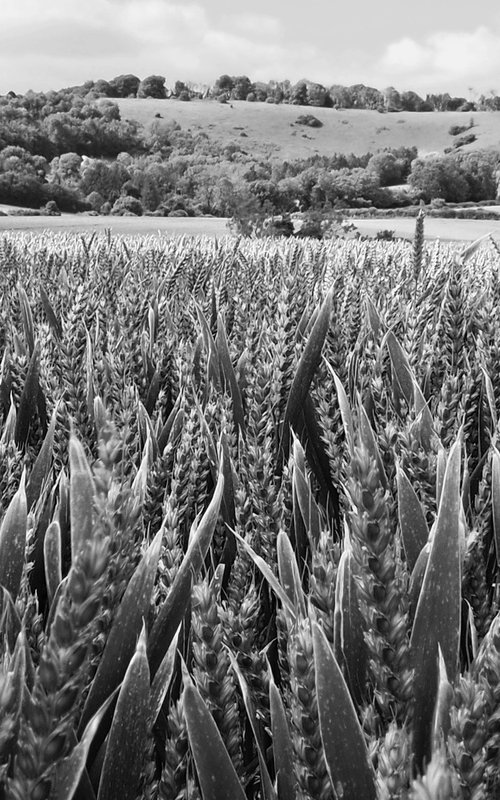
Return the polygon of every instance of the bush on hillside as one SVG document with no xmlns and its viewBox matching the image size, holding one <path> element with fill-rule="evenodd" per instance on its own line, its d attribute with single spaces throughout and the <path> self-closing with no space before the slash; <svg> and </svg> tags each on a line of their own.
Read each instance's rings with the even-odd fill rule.
<svg viewBox="0 0 500 800">
<path fill-rule="evenodd" d="M 322 127 L 323 123 L 317 118 L 311 114 L 300 115 L 296 120 L 296 124 L 316 128 Z"/>
<path fill-rule="evenodd" d="M 471 144 L 477 140 L 477 136 L 473 133 L 469 133 L 460 137 L 453 142 L 453 148 L 459 148 L 466 145 Z"/>
<path fill-rule="evenodd" d="M 452 136 L 460 135 L 460 134 L 464 133 L 468 130 L 468 126 L 456 125 L 452 125 L 449 129 L 448 133 Z"/>
</svg>

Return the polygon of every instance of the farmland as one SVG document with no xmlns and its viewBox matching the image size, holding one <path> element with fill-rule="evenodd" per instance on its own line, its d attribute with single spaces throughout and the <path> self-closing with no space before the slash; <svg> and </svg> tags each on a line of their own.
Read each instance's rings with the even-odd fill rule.
<svg viewBox="0 0 500 800">
<path fill-rule="evenodd" d="M 134 217 L 135 216 L 116 217 L 102 216 L 98 217 L 81 214 L 63 214 L 59 216 L 15 216 L 9 214 L 0 217 L 0 231 L 10 232 L 30 232 L 34 235 L 41 232 L 90 234 L 110 230 L 114 235 L 129 236 L 206 236 L 219 238 L 230 234 L 230 220 L 225 218 L 206 217 L 182 218 Z M 496 241 L 500 241 L 500 223 L 496 220 L 468 220 L 430 218 L 426 220 L 424 237 L 428 240 L 437 240 L 456 242 L 472 242 L 489 233 L 493 235 Z M 414 236 L 415 218 L 391 217 L 364 218 L 349 218 L 362 236 L 374 237 L 379 231 L 392 230 L 395 237 L 410 239 Z"/>
<path fill-rule="evenodd" d="M 14 800 L 33 798 L 292 800 L 422 800 L 496 797 L 499 791 L 500 626 L 498 584 L 500 541 L 500 454 L 496 448 L 500 407 L 500 247 L 491 238 L 474 247 L 425 241 L 421 220 L 412 241 L 118 237 L 108 232 L 76 236 L 63 232 L 0 234 L 0 504 L 0 626 L 0 793 Z"/>
<path fill-rule="evenodd" d="M 120 217 L 94 216 L 79 214 L 63 214 L 59 216 L 17 216 L 9 215 L 0 216 L 0 231 L 30 231 L 34 232 L 49 231 L 56 233 L 85 233 L 102 232 L 109 229 L 115 234 L 126 235 L 145 235 L 162 234 L 170 236 L 180 236 L 184 235 L 195 236 L 223 236 L 229 232 L 227 219 L 211 217 L 181 218 L 162 218 L 146 216 L 142 217 L 128 216 Z"/>
</svg>

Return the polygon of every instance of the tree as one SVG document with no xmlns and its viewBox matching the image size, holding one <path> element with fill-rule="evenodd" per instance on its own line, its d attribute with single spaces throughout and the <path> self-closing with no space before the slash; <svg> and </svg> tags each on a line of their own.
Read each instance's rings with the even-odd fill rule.
<svg viewBox="0 0 500 800">
<path fill-rule="evenodd" d="M 443 112 L 448 110 L 448 105 L 451 99 L 450 95 L 447 93 L 443 93 L 439 94 L 427 94 L 426 98 L 426 102 L 430 105 L 437 111 Z"/>
<path fill-rule="evenodd" d="M 470 194 L 469 185 L 462 171 L 457 164 L 456 160 L 449 156 L 444 156 L 433 154 L 424 158 L 417 158 L 412 164 L 412 168 L 408 180 L 409 185 L 421 198 L 428 202 L 436 198 L 441 198 L 448 202 L 461 202 L 467 200 Z"/>
<path fill-rule="evenodd" d="M 465 97 L 450 97 L 448 101 L 446 110 L 451 111 L 460 110 L 464 107 L 466 108 L 463 110 L 475 110 L 475 105 L 472 103 L 468 103 Z"/>
<path fill-rule="evenodd" d="M 275 81 L 273 80 L 268 83 L 267 99 L 271 98 L 274 103 L 288 103 L 291 98 L 292 88 L 289 80 L 281 81 Z"/>
<path fill-rule="evenodd" d="M 165 99 L 166 95 L 165 82 L 165 77 L 157 75 L 151 75 L 140 82 L 136 97 L 143 98 L 148 98 Z"/>
<path fill-rule="evenodd" d="M 394 185 L 402 182 L 402 169 L 403 165 L 392 152 L 379 152 L 371 157 L 366 168 L 377 175 L 381 186 L 385 186 Z"/>
<path fill-rule="evenodd" d="M 92 191 L 86 198 L 86 202 L 92 211 L 99 213 L 101 209 L 104 204 L 104 199 L 100 193 L 96 191 Z"/>
<path fill-rule="evenodd" d="M 307 81 L 301 80 L 292 87 L 291 98 L 291 103 L 295 105 L 308 105 L 308 98 Z"/>
<path fill-rule="evenodd" d="M 114 102 L 108 99 L 102 98 L 96 102 L 95 106 L 99 112 L 103 121 L 107 122 L 116 121 L 120 121 L 120 111 L 118 105 Z"/>
<path fill-rule="evenodd" d="M 375 172 L 358 167 L 352 169 L 346 168 L 320 173 L 318 184 L 324 194 L 326 202 L 332 206 L 341 201 L 348 205 L 361 205 L 367 202 L 377 204 L 382 196 L 379 179 Z"/>
<path fill-rule="evenodd" d="M 479 97 L 478 104 L 479 110 L 494 111 L 500 111 L 500 96 L 498 96 L 494 90 L 491 90 L 489 97 L 483 94 Z"/>
<path fill-rule="evenodd" d="M 141 202 L 136 198 L 129 196 L 120 196 L 115 202 L 110 212 L 112 215 L 125 216 L 131 215 L 136 216 L 142 216 L 143 210 Z"/>
<path fill-rule="evenodd" d="M 80 171 L 82 163 L 82 157 L 76 153 L 68 152 L 56 157 L 51 161 L 50 166 L 49 180 L 56 183 L 69 185 L 75 187 L 79 186 L 80 178 Z"/>
<path fill-rule="evenodd" d="M 97 95 L 108 97 L 116 96 L 114 93 L 114 88 L 111 83 L 102 79 L 98 79 L 93 85 L 90 90 L 92 92 Z"/>
<path fill-rule="evenodd" d="M 384 105 L 384 96 L 380 91 L 372 87 L 366 86 L 363 84 L 356 84 L 349 87 L 348 90 L 352 107 L 356 108 L 369 109 L 375 110 Z"/>
<path fill-rule="evenodd" d="M 233 81 L 233 87 L 230 95 L 231 99 L 238 100 L 246 100 L 248 94 L 252 92 L 254 87 L 251 81 L 246 75 L 235 77 Z"/>
<path fill-rule="evenodd" d="M 139 78 L 132 74 L 126 74 L 114 77 L 110 83 L 114 97 L 119 97 L 124 98 L 132 96 L 136 96 L 141 82 Z"/>
<path fill-rule="evenodd" d="M 479 151 L 458 153 L 454 158 L 458 167 L 464 176 L 469 186 L 469 199 L 473 201 L 492 200 L 496 198 L 497 194 L 497 174 L 500 167 L 500 153 L 493 151 L 481 150 Z"/>
<path fill-rule="evenodd" d="M 325 87 L 318 83 L 308 83 L 306 95 L 308 105 L 319 107 L 323 107 L 326 105 L 332 105 L 332 102 Z"/>
<path fill-rule="evenodd" d="M 234 86 L 234 81 L 232 77 L 226 74 L 222 74 L 216 81 L 213 87 L 211 92 L 212 96 L 217 97 L 226 94 L 230 95 L 231 92 Z"/>
<path fill-rule="evenodd" d="M 419 112 L 425 110 L 432 110 L 432 107 L 423 100 L 418 94 L 412 91 L 401 92 L 400 98 L 402 111 Z"/>
<path fill-rule="evenodd" d="M 269 89 L 267 84 L 263 82 L 255 82 L 254 85 L 253 94 L 255 94 L 255 99 L 259 102 L 265 102 L 267 99 L 269 93 Z"/>
<path fill-rule="evenodd" d="M 384 94 L 385 109 L 389 112 L 395 112 L 401 110 L 401 98 L 399 92 L 393 87 L 389 87 L 384 90 L 383 96 Z"/>
<path fill-rule="evenodd" d="M 192 93 L 187 84 L 182 81 L 177 80 L 174 86 L 173 95 L 178 99 L 182 101 L 190 101 L 192 97 Z"/>
<path fill-rule="evenodd" d="M 162 199 L 156 182 L 152 174 L 150 173 L 144 176 L 140 193 L 140 197 L 144 208 L 148 211 L 153 211 L 157 209 Z"/>
<path fill-rule="evenodd" d="M 332 100 L 333 106 L 335 108 L 351 108 L 353 105 L 353 99 L 350 91 L 347 87 L 339 85 L 332 85 L 329 89 L 329 94 Z"/>
<path fill-rule="evenodd" d="M 108 201 L 114 202 L 121 192 L 122 188 L 126 181 L 130 179 L 130 172 L 124 165 L 117 161 L 109 163 L 102 160 L 94 159 L 86 159 L 82 162 L 80 188 L 84 195 L 88 195 L 93 191 L 97 191 Z"/>
<path fill-rule="evenodd" d="M 46 181 L 45 177 L 48 170 L 48 164 L 42 156 L 33 156 L 23 148 L 14 146 L 9 146 L 0 151 L 0 202 L 37 207 L 47 199 L 45 192 Z"/>
</svg>

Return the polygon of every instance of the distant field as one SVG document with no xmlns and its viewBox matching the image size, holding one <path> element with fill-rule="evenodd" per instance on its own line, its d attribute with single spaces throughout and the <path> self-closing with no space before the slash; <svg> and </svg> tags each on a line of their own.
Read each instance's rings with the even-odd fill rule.
<svg viewBox="0 0 500 800">
<path fill-rule="evenodd" d="M 487 220 L 467 220 L 431 218 L 427 217 L 424 224 L 425 238 L 429 240 L 439 239 L 443 241 L 474 241 L 490 232 L 500 245 L 500 222 Z M 381 219 L 350 219 L 362 235 L 375 236 L 378 231 L 385 230 L 393 230 L 396 237 L 408 238 L 412 239 L 415 231 L 415 219 L 400 217 Z"/>
<path fill-rule="evenodd" d="M 160 113 L 165 123 L 177 121 L 183 129 L 191 129 L 193 133 L 203 130 L 213 139 L 219 142 L 238 142 L 244 150 L 277 160 L 301 158 L 316 154 L 353 153 L 357 155 L 389 147 L 416 145 L 420 154 L 437 151 L 441 152 L 454 142 L 448 131 L 451 125 L 468 125 L 472 116 L 474 123 L 472 131 L 477 137 L 477 141 L 465 149 L 500 147 L 500 112 L 475 112 L 471 113 L 451 112 L 437 112 L 381 114 L 375 111 L 355 110 L 338 111 L 331 109 L 234 101 L 230 105 L 208 100 L 185 101 L 157 99 L 117 99 L 123 119 L 135 119 L 147 127 L 155 118 L 155 114 Z M 324 123 L 322 128 L 310 128 L 295 124 L 296 117 L 310 112 Z"/>
<path fill-rule="evenodd" d="M 199 236 L 222 237 L 230 234 L 227 219 L 208 217 L 185 218 L 123 217 L 95 217 L 80 215 L 65 214 L 59 217 L 0 216 L 0 231 L 22 231 L 35 233 L 44 231 L 57 232 L 89 233 L 110 229 L 113 234 L 146 236 L 150 235 L 175 236 Z M 466 220 L 425 218 L 425 238 L 431 240 L 439 238 L 443 241 L 473 241 L 491 232 L 500 244 L 500 222 L 485 220 Z M 362 234 L 368 236 L 375 236 L 379 230 L 392 230 L 397 237 L 413 238 L 415 220 L 411 218 L 395 217 L 393 218 L 361 219 L 351 219 Z"/>
<path fill-rule="evenodd" d="M 0 231 L 42 231 L 83 233 L 110 229 L 114 234 L 129 235 L 143 235 L 160 234 L 170 236 L 223 236 L 229 233 L 226 219 L 210 217 L 182 218 L 134 217 L 105 216 L 99 217 L 70 214 L 64 214 L 59 217 L 15 216 L 0 216 Z"/>
</svg>

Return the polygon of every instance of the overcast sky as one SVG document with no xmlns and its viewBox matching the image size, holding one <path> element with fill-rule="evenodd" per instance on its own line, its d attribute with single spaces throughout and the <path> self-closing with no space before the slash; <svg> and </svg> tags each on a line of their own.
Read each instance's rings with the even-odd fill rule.
<svg viewBox="0 0 500 800">
<path fill-rule="evenodd" d="M 291 0 L 208 0 L 198 2 L 162 0 L 0 0 L 0 92 L 55 89 L 101 78 L 109 79 L 123 73 L 133 73 L 142 78 L 154 73 L 164 75 L 171 86 L 177 79 L 211 83 L 222 73 L 245 74 L 254 80 L 307 78 L 327 85 L 363 83 L 382 89 L 391 84 L 400 90 L 412 89 L 420 93 L 444 91 L 469 97 L 472 92 L 500 91 L 500 3 L 496 0 L 351 0 L 311 0 L 301 3 Z"/>
</svg>

